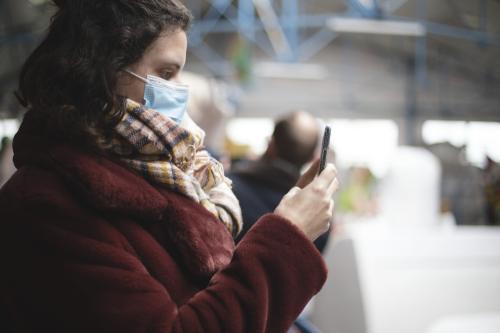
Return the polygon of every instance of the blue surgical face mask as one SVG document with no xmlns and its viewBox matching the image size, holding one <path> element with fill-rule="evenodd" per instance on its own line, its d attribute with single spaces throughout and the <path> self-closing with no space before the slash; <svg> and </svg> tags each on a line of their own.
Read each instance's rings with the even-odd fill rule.
<svg viewBox="0 0 500 333">
<path fill-rule="evenodd" d="M 165 116 L 166 116 L 179 123 L 181 122 L 185 114 L 187 108 L 188 94 L 188 86 L 163 79 L 155 76 L 149 75 L 145 78 L 128 70 L 124 70 L 128 73 L 142 81 L 145 82 L 144 99 L 144 104 L 146 108 L 153 109 Z"/>
</svg>

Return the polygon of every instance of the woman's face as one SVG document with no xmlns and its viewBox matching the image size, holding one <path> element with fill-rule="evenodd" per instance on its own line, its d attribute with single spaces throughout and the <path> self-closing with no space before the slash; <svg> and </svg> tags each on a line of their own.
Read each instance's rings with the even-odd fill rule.
<svg viewBox="0 0 500 333">
<path fill-rule="evenodd" d="M 164 33 L 148 48 L 140 60 L 127 69 L 145 78 L 148 75 L 153 75 L 171 81 L 179 81 L 179 74 L 184 66 L 186 60 L 187 42 L 187 38 L 186 34 L 183 30 L 180 29 Z M 144 96 L 144 87 L 145 83 L 125 72 L 123 72 L 118 75 L 117 89 L 118 94 L 129 98 L 142 104 Z"/>
</svg>

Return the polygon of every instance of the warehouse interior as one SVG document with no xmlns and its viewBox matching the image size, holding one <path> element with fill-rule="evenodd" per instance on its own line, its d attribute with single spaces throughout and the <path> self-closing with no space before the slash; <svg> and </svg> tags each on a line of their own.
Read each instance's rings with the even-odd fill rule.
<svg viewBox="0 0 500 333">
<path fill-rule="evenodd" d="M 183 76 L 191 89 L 188 113 L 206 132 L 206 145 L 223 163 L 227 172 L 238 163 L 259 158 L 266 150 L 276 120 L 292 111 L 304 110 L 332 129 L 330 157 L 339 170 L 341 186 L 335 197 L 334 231 L 323 254 L 329 270 L 329 277 L 323 289 L 304 310 L 313 328 L 297 332 L 352 333 L 395 333 L 500 332 L 500 121 L 500 0 L 185 0 L 195 19 L 188 33 L 188 54 Z M 19 74 L 26 59 L 44 37 L 56 6 L 49 0 L 0 0 L 0 137 L 4 137 L 1 164 L 13 161 L 8 146 L 20 126 L 26 110 L 15 97 Z M 15 170 L 12 164 L 2 169 L 1 186 Z"/>
</svg>

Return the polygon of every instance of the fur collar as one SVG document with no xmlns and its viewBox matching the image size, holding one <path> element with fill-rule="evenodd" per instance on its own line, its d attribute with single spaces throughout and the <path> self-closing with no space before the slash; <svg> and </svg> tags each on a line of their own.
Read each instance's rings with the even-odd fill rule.
<svg viewBox="0 0 500 333">
<path fill-rule="evenodd" d="M 72 191 L 85 202 L 112 219 L 119 218 L 133 218 L 151 232 L 174 257 L 181 266 L 197 278 L 208 278 L 230 262 L 234 248 L 234 241 L 224 225 L 202 206 L 186 197 L 172 192 L 154 187 L 143 178 L 122 166 L 116 161 L 80 149 L 71 145 L 51 142 L 38 135 L 36 125 L 31 123 L 28 114 L 14 140 L 14 160 L 17 167 L 33 164 L 52 170 L 61 176 Z"/>
</svg>

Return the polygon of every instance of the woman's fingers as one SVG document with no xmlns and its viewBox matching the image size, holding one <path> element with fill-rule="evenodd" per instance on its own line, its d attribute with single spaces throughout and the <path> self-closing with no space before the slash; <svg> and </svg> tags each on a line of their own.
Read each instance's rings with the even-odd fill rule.
<svg viewBox="0 0 500 333">
<path fill-rule="evenodd" d="M 325 190 L 329 189 L 331 184 L 336 178 L 337 174 L 337 170 L 333 164 L 329 163 L 330 164 L 327 164 L 325 168 L 315 181 L 316 185 L 320 187 Z"/>
<path fill-rule="evenodd" d="M 330 197 L 332 197 L 338 189 L 340 184 L 340 183 L 337 177 L 335 177 L 333 181 L 330 184 L 327 190 L 327 195 Z"/>
<path fill-rule="evenodd" d="M 337 190 L 339 186 L 339 181 L 337 177 L 337 171 L 334 165 L 330 163 L 325 168 L 321 174 L 310 184 L 313 189 L 321 195 L 323 195 L 328 198 L 331 198 Z"/>
<path fill-rule="evenodd" d="M 288 193 L 285 194 L 285 197 L 291 197 L 295 196 L 299 191 L 300 193 L 301 188 L 297 187 L 299 186 L 294 186 L 294 187 L 290 189 Z"/>
<path fill-rule="evenodd" d="M 302 188 L 303 188 L 309 184 L 313 181 L 318 172 L 320 159 L 316 159 L 311 165 L 305 173 L 301 176 L 296 185 L 297 187 Z"/>
<path fill-rule="evenodd" d="M 280 215 L 289 220 L 305 233 L 309 239 L 314 240 L 323 233 L 328 231 L 333 216 L 334 206 L 334 202 L 332 198 L 334 191 L 338 188 L 337 171 L 333 164 L 328 164 L 320 175 L 309 184 L 302 189 L 297 186 L 293 187 L 283 198 L 275 210 L 276 214 Z M 317 168 L 313 165 L 308 171 L 309 176 L 312 176 L 312 171 L 316 172 Z"/>
</svg>

